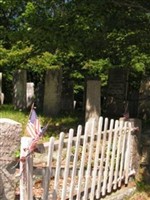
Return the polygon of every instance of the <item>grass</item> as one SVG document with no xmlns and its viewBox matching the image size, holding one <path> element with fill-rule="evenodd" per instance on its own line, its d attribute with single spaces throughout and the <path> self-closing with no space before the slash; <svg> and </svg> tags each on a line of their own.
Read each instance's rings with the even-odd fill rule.
<svg viewBox="0 0 150 200">
<path fill-rule="evenodd" d="M 40 113 L 37 113 L 38 116 L 40 120 L 42 126 L 47 125 L 45 124 L 49 123 L 49 126 L 45 136 L 44 135 L 44 140 L 49 140 L 47 139 L 51 136 L 58 137 L 60 132 L 64 132 L 67 133 L 71 127 L 72 128 L 76 130 L 76 129 L 79 124 L 83 124 L 83 117 L 81 114 L 81 112 L 74 112 L 72 113 L 61 113 L 59 116 L 51 118 L 52 117 L 46 117 Z M 26 125 L 28 121 L 29 117 L 29 111 L 22 111 L 14 110 L 13 105 L 2 105 L 0 108 L 0 118 L 8 118 L 16 121 L 22 124 L 22 136 L 26 135 L 26 130 L 25 132 Z"/>
<path fill-rule="evenodd" d="M 136 192 L 129 198 L 127 199 L 130 200 L 150 200 L 150 185 L 149 185 L 142 181 L 138 181 L 136 184 L 136 188 L 137 188 Z"/>
<path fill-rule="evenodd" d="M 25 128 L 26 123 L 27 124 L 29 114 L 27 112 L 23 112 L 15 110 L 14 110 L 12 105 L 2 105 L 0 108 L 0 118 L 8 118 L 18 122 L 22 124 L 23 129 L 22 136 Z"/>
</svg>

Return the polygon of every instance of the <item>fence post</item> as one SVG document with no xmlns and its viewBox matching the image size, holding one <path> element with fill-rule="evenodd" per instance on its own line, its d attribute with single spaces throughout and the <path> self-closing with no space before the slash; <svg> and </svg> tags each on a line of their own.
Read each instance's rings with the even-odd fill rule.
<svg viewBox="0 0 150 200">
<path fill-rule="evenodd" d="M 136 118 L 130 118 L 126 120 L 124 118 L 120 118 L 120 120 L 122 120 L 127 121 L 131 123 L 132 132 L 131 133 L 131 144 L 130 142 L 131 148 L 131 155 L 130 160 L 131 158 L 130 164 L 131 168 L 135 171 L 135 179 L 138 179 L 139 175 L 140 162 L 141 158 L 141 143 L 140 145 L 141 137 L 141 120 Z"/>
<path fill-rule="evenodd" d="M 33 159 L 31 154 L 25 161 L 25 163 L 21 161 L 20 162 L 20 172 L 21 176 L 20 183 L 20 200 L 24 200 L 28 199 L 32 200 L 33 198 L 32 184 L 33 178 L 32 173 L 33 175 Z M 23 158 L 27 154 L 25 150 L 26 149 L 28 148 L 30 143 L 32 139 L 33 138 L 26 137 L 22 137 L 21 140 L 21 147 L 20 158 Z"/>
<path fill-rule="evenodd" d="M 132 169 L 136 170 L 135 171 L 135 179 L 138 179 L 139 175 L 140 162 L 141 158 L 141 142 L 140 144 L 141 138 L 141 120 L 136 118 L 129 118 L 129 120 L 127 121 L 131 122 L 132 131 L 131 136 L 131 161 Z"/>
</svg>

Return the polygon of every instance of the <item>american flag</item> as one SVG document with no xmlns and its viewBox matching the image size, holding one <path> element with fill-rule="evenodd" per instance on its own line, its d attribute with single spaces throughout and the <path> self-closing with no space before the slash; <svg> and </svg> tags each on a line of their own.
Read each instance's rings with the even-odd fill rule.
<svg viewBox="0 0 150 200">
<path fill-rule="evenodd" d="M 41 128 L 40 121 L 34 109 L 32 109 L 30 115 L 29 120 L 26 127 L 27 132 L 32 138 L 36 138 L 36 137 L 41 135 L 42 130 Z"/>
<path fill-rule="evenodd" d="M 26 150 L 27 150 L 27 152 L 26 156 L 22 156 L 19 161 L 23 163 L 23 166 L 19 175 L 20 176 L 24 173 L 22 172 L 26 170 L 25 167 L 26 158 L 32 153 L 33 153 L 36 148 L 38 142 L 41 136 L 43 136 L 43 135 L 46 131 L 48 127 L 48 124 L 42 128 L 40 122 L 40 121 L 35 111 L 33 105 L 30 113 L 29 120 L 27 124 L 26 129 L 28 133 L 32 138 L 32 140 L 30 144 Z"/>
</svg>

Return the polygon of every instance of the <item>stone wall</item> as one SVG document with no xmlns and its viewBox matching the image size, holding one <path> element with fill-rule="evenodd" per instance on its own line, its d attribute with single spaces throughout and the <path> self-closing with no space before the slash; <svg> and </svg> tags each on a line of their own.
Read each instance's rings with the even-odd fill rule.
<svg viewBox="0 0 150 200">
<path fill-rule="evenodd" d="M 22 128 L 21 124 L 15 121 L 9 119 L 1 118 L 0 121 L 0 199 L 5 200 L 14 200 L 15 198 L 15 192 L 16 182 L 15 175 L 15 171 L 12 167 L 12 163 L 14 163 L 15 159 L 15 152 L 19 149 L 20 145 L 20 140 Z"/>
</svg>

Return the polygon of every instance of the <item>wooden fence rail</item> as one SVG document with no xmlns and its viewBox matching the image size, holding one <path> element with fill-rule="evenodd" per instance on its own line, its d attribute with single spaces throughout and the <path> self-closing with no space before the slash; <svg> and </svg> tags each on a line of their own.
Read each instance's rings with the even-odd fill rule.
<svg viewBox="0 0 150 200">
<path fill-rule="evenodd" d="M 113 119 L 109 121 L 107 118 L 99 117 L 98 127 L 97 131 L 95 121 L 93 118 L 92 124 L 85 123 L 84 133 L 81 125 L 78 126 L 77 133 L 72 129 L 69 130 L 68 138 L 65 138 L 65 135 L 62 131 L 58 141 L 53 137 L 50 138 L 49 142 L 44 144 L 44 148 L 48 148 L 47 162 L 42 181 L 43 193 L 41 199 L 46 200 L 52 199 L 57 200 L 75 199 L 78 200 L 82 199 L 87 200 L 99 199 L 115 190 L 125 184 L 128 184 L 129 177 L 134 174 L 134 169 L 132 169 L 131 150 L 131 143 L 132 139 L 131 134 L 132 130 L 131 123 L 122 121 L 114 120 Z M 26 161 L 25 166 L 26 170 L 23 170 L 24 165 L 20 162 L 20 170 L 23 171 L 20 182 L 20 200 L 33 199 L 33 170 L 34 162 L 33 155 L 30 155 Z M 27 148 L 32 139 L 23 137 L 21 143 L 21 157 L 25 155 L 24 149 Z"/>
</svg>

